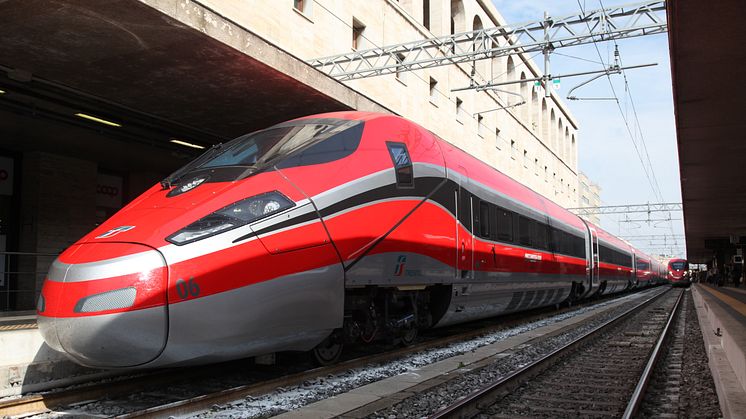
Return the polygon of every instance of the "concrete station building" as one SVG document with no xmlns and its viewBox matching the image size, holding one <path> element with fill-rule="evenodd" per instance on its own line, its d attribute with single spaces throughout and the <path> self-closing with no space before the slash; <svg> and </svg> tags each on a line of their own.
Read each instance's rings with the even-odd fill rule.
<svg viewBox="0 0 746 419">
<path fill-rule="evenodd" d="M 541 76 L 539 66 L 523 54 L 357 80 L 341 83 L 305 63 L 309 60 L 325 56 L 506 24 L 491 2 L 484 0 L 263 1 L 259 2 L 204 0 L 114 0 L 105 4 L 81 0 L 11 0 L 0 3 L 0 310 L 32 310 L 46 270 L 56 255 L 133 198 L 199 153 L 198 149 L 285 120 L 313 113 L 351 109 L 395 113 L 413 120 L 563 206 L 581 207 L 577 165 L 578 123 L 554 91 L 547 97 L 527 81 L 506 86 L 503 92 L 450 91 L 474 82 L 521 80 Z M 522 100 L 527 104 L 497 111 Z"/>
</svg>

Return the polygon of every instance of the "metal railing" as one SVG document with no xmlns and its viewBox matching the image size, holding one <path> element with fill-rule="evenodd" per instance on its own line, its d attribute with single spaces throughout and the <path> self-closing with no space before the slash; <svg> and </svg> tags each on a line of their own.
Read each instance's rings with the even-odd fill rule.
<svg viewBox="0 0 746 419">
<path fill-rule="evenodd" d="M 41 284 L 51 264 L 58 254 L 52 253 L 18 252 L 6 251 L 0 253 L 0 300 L 0 311 L 14 311 L 34 309 L 39 294 L 41 290 Z"/>
</svg>

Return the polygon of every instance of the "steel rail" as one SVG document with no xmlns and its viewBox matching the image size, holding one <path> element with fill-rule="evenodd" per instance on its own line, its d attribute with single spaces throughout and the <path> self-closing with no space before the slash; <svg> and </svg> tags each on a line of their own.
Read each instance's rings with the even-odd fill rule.
<svg viewBox="0 0 746 419">
<path fill-rule="evenodd" d="M 119 381 L 109 382 L 100 385 L 96 384 L 72 389 L 32 395 L 0 402 L 0 418 L 42 413 L 54 408 L 83 400 L 91 400 L 113 395 L 128 394 L 144 385 L 148 385 L 172 382 L 177 379 L 192 377 L 199 374 L 185 372 L 159 371 L 154 373 L 148 373 L 131 378 L 126 378 Z"/>
<path fill-rule="evenodd" d="M 123 418 L 138 417 L 162 417 L 166 415 L 191 413 L 197 410 L 194 404 L 188 403 L 199 401 L 201 406 L 208 407 L 218 403 L 223 396 L 228 401 L 235 400 L 243 395 L 261 394 L 273 390 L 278 386 L 301 382 L 306 379 L 347 370 L 358 364 L 382 362 L 436 346 L 440 346 L 472 338 L 526 322 L 533 321 L 532 317 L 546 315 L 545 310 L 555 310 L 548 307 L 533 313 L 516 313 L 514 319 L 502 316 L 499 324 L 491 323 L 484 327 L 443 337 L 438 337 L 409 347 L 371 355 L 365 355 L 328 367 L 317 368 L 264 381 L 236 387 L 207 395 L 128 413 L 117 417 Z M 215 375 L 216 369 L 213 365 L 196 371 L 164 370 L 110 382 L 85 385 L 76 388 L 26 396 L 0 402 L 0 417 L 38 414 L 48 412 L 53 409 L 87 400 L 98 400 L 102 398 L 131 394 L 141 390 L 147 386 L 176 384 L 183 380 Z M 565 309 L 573 310 L 586 305 L 593 305 L 599 301 L 588 301 Z M 219 369 L 225 365 L 218 365 Z"/>
<path fill-rule="evenodd" d="M 680 310 L 681 304 L 684 294 L 685 293 L 681 292 L 670 314 L 667 322 L 652 352 L 644 370 L 622 417 L 624 419 L 630 419 L 635 416 L 644 399 L 646 389 L 649 382 L 652 377 L 655 367 L 659 360 L 664 350 L 664 344 L 670 335 L 673 329 L 672 325 L 677 314 Z"/>
<path fill-rule="evenodd" d="M 215 368 L 213 367 L 196 371 L 182 371 L 166 370 L 102 384 L 93 384 L 68 390 L 64 390 L 32 395 L 0 402 L 0 417 L 36 414 L 85 400 L 96 400 L 106 397 L 130 394 L 147 386 L 158 384 L 168 385 L 182 380 L 215 374 Z M 330 367 L 315 368 L 306 372 L 310 375 L 319 376 L 350 368 L 355 363 L 383 362 L 389 359 L 402 356 L 434 346 L 444 345 L 471 338 L 519 323 L 527 321 L 525 315 L 512 321 L 503 322 L 498 325 L 491 324 L 481 328 L 419 343 L 413 346 L 383 353 L 358 357 Z M 157 417 L 156 412 L 165 412 L 172 408 L 182 408 L 184 401 L 173 403 L 123 415 L 122 417 L 132 417 L 152 415 Z M 244 391 L 247 395 L 257 392 L 261 392 L 260 383 L 252 383 L 232 389 L 221 391 L 221 394 L 226 396 L 233 394 L 233 400 Z M 304 372 L 277 378 L 271 381 L 272 389 L 279 385 L 282 379 L 286 380 L 285 384 L 305 377 Z M 214 392 L 213 396 L 220 396 Z"/>
<path fill-rule="evenodd" d="M 627 310 L 616 317 L 605 322 L 594 329 L 589 331 L 570 342 L 535 361 L 511 373 L 505 377 L 483 388 L 432 414 L 428 419 L 473 417 L 480 412 L 482 407 L 487 406 L 507 394 L 527 381 L 547 369 L 558 359 L 572 352 L 614 326 L 629 318 L 640 310 L 670 292 L 666 291 L 656 295 Z"/>
<path fill-rule="evenodd" d="M 56 408 L 85 400 L 97 400 L 104 397 L 130 394 L 143 388 L 155 384 L 167 385 L 186 379 L 215 374 L 215 365 L 208 368 L 191 372 L 168 370 L 107 383 L 87 385 L 73 389 L 37 394 L 0 402 L 0 417 L 36 414 L 46 412 Z M 371 355 L 366 355 L 329 367 L 316 368 L 301 373 L 291 374 L 271 380 L 269 390 L 273 390 L 283 378 L 287 380 L 285 384 L 299 380 L 305 372 L 315 377 L 351 368 L 354 363 L 382 362 L 435 346 L 445 345 L 463 340 L 472 338 L 531 320 L 533 316 L 543 316 L 545 309 L 537 309 L 542 311 L 527 315 L 527 313 L 516 313 L 517 317 L 506 322 L 505 318 L 497 325 L 492 323 L 480 328 L 443 337 L 437 337 L 429 341 L 422 342 L 410 347 Z M 126 414 L 120 417 L 161 416 L 160 412 L 168 412 L 172 408 L 183 408 L 184 400 L 168 406 L 164 405 Z M 252 393 L 262 391 L 259 387 L 264 381 L 234 388 L 235 392 L 227 390 L 220 392 L 225 395 L 233 394 L 235 398 L 242 391 Z M 567 309 L 574 309 L 578 306 Z"/>
<path fill-rule="evenodd" d="M 172 416 L 188 415 L 198 411 L 207 409 L 215 405 L 226 404 L 248 396 L 257 396 L 268 393 L 279 387 L 288 387 L 316 377 L 343 372 L 361 365 L 387 361 L 427 349 L 476 337 L 495 330 L 499 330 L 512 325 L 502 322 L 498 324 L 421 343 L 412 347 L 397 350 L 353 359 L 336 365 L 314 369 L 258 383 L 244 385 L 216 392 L 145 409 L 117 416 L 118 419 L 143 418 L 160 418 Z M 528 321 L 525 315 L 515 319 L 515 325 Z M 666 293 L 662 293 L 646 300 L 643 305 L 657 298 Z"/>
</svg>

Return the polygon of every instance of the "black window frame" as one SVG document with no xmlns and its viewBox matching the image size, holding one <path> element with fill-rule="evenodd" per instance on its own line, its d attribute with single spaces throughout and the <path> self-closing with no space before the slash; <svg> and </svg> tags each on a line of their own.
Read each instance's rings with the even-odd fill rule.
<svg viewBox="0 0 746 419">
<path fill-rule="evenodd" d="M 400 142 L 386 141 L 387 148 L 394 167 L 397 187 L 403 189 L 415 189 L 414 178 L 413 164 L 411 156 L 405 143 Z M 402 154 L 395 155 L 394 148 L 398 148 L 402 151 L 404 156 L 406 156 L 406 162 L 398 161 L 396 160 L 401 158 Z"/>
<path fill-rule="evenodd" d="M 491 239 L 491 233 L 490 212 L 491 212 L 490 208 L 492 205 L 485 201 L 477 199 L 478 203 L 478 208 L 476 212 L 475 210 L 475 215 L 478 219 L 478 225 L 476 229 L 478 232 L 480 237 L 484 238 Z"/>
</svg>

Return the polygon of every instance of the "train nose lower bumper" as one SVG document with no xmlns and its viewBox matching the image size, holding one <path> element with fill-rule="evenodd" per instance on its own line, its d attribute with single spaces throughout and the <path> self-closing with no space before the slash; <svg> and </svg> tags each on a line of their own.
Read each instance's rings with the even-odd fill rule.
<svg viewBox="0 0 746 419">
<path fill-rule="evenodd" d="M 144 364 L 156 358 L 164 349 L 168 335 L 166 293 L 168 273 L 162 254 L 149 247 L 126 243 L 79 244 L 55 261 L 44 284 L 38 310 L 39 328 L 46 342 L 53 348 L 65 353 L 80 364 L 95 367 L 131 367 Z"/>
</svg>

